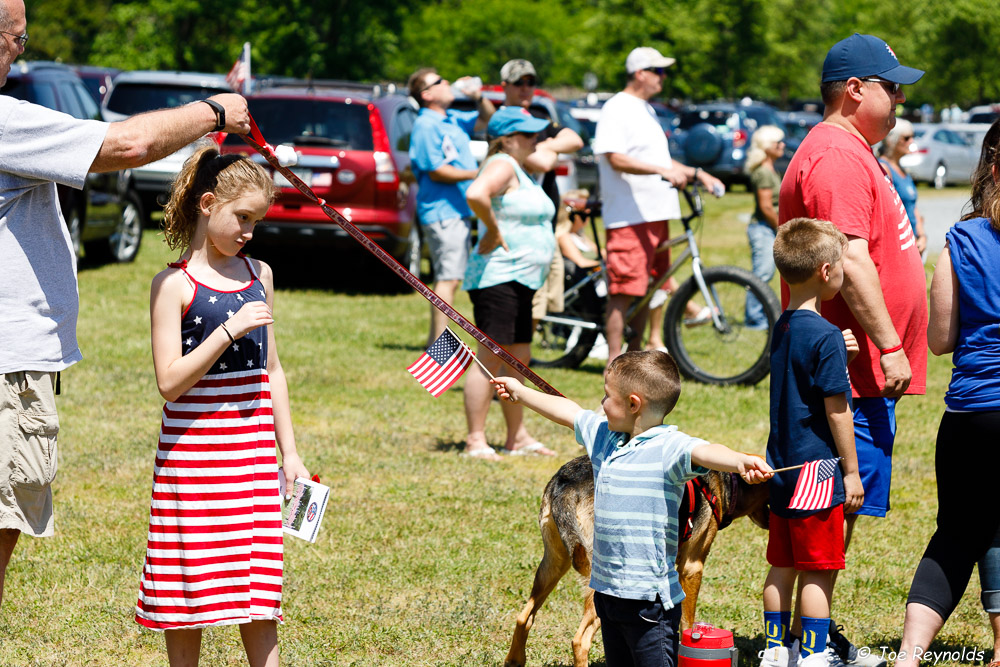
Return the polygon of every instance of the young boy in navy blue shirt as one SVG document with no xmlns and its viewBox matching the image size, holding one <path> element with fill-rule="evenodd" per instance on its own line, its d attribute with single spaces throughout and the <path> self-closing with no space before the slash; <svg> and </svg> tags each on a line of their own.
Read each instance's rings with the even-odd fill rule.
<svg viewBox="0 0 1000 667">
<path fill-rule="evenodd" d="M 826 466 L 834 482 L 829 503 L 814 503 L 825 507 L 790 510 L 800 470 L 777 472 L 770 483 L 770 520 L 767 559 L 770 565 L 763 596 L 767 647 L 762 656 L 761 667 L 824 667 L 844 665 L 831 647 L 826 647 L 834 573 L 844 568 L 844 514 L 856 511 L 864 500 L 856 456 L 847 365 L 859 349 L 851 330 L 840 331 L 819 314 L 820 303 L 835 296 L 844 283 L 843 255 L 848 239 L 832 223 L 800 217 L 779 227 L 773 251 L 776 266 L 789 289 L 790 301 L 775 326 L 771 346 L 770 432 L 767 448 L 767 462 L 776 469 L 819 460 L 840 458 L 839 465 Z M 789 630 L 796 579 L 801 578 L 800 601 L 802 640 L 794 641 Z"/>
<path fill-rule="evenodd" d="M 583 409 L 568 398 L 540 393 L 507 376 L 492 380 L 501 399 L 519 402 L 550 420 L 575 430 L 577 441 L 586 448 L 594 469 L 594 543 L 590 585 L 595 591 L 595 607 L 600 620 L 607 665 L 611 667 L 634 666 L 675 667 L 683 594 L 675 567 L 679 531 L 678 508 L 686 481 L 713 469 L 740 473 L 749 484 L 770 479 L 770 469 L 762 457 L 736 452 L 724 446 L 693 437 L 662 423 L 680 397 L 680 377 L 674 360 L 664 351 L 628 352 L 615 358 L 608 366 L 605 379 L 604 416 Z"/>
</svg>

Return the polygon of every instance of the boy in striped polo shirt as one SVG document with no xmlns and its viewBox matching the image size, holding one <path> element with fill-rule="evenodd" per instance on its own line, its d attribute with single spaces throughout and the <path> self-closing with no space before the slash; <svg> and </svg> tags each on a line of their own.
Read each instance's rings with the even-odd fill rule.
<svg viewBox="0 0 1000 667">
<path fill-rule="evenodd" d="M 594 509 L 594 545 L 590 586 L 595 590 L 595 606 L 601 622 L 607 665 L 675 666 L 682 601 L 684 597 L 675 568 L 678 543 L 678 507 L 686 481 L 713 469 L 740 473 L 749 484 L 769 480 L 772 471 L 762 457 L 739 453 L 680 432 L 676 426 L 662 424 L 680 397 L 680 378 L 676 364 L 669 354 L 659 351 L 626 352 L 609 363 L 605 377 L 604 416 L 585 410 L 567 398 L 549 395 L 527 388 L 515 378 L 499 377 L 492 380 L 501 399 L 519 402 L 550 420 L 575 430 L 577 441 L 586 448 L 593 465 L 595 484 Z"/>
</svg>

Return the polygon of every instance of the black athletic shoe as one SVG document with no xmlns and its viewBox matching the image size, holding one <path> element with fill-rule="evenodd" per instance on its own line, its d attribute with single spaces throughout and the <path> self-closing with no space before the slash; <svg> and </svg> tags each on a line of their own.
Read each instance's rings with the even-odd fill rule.
<svg viewBox="0 0 1000 667">
<path fill-rule="evenodd" d="M 860 651 L 842 634 L 843 626 L 837 624 L 831 618 L 827 643 L 828 647 L 832 647 L 844 663 L 858 667 L 886 667 L 887 663 L 880 655 L 867 650 Z"/>
</svg>

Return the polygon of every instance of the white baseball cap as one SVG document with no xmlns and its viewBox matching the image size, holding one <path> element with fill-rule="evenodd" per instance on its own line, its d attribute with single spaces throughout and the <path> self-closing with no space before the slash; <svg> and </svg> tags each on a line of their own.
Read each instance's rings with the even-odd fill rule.
<svg viewBox="0 0 1000 667">
<path fill-rule="evenodd" d="M 637 47 L 631 51 L 626 60 L 626 69 L 628 74 L 649 68 L 656 67 L 670 67 L 677 61 L 673 58 L 663 56 L 657 49 L 650 47 Z"/>
</svg>

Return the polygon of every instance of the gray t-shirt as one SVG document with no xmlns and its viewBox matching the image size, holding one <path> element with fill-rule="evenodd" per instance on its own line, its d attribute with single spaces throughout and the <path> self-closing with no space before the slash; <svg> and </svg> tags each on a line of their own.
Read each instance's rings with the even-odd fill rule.
<svg viewBox="0 0 1000 667">
<path fill-rule="evenodd" d="M 92 163 L 101 148 L 109 126 L 103 122 L 76 119 L 68 115 L 0 94 L 0 373 L 31 370 L 52 372 L 64 369 L 82 358 L 76 339 L 76 328 L 79 300 L 76 278 L 76 259 L 59 204 L 55 182 L 82 189 Z"/>
</svg>

